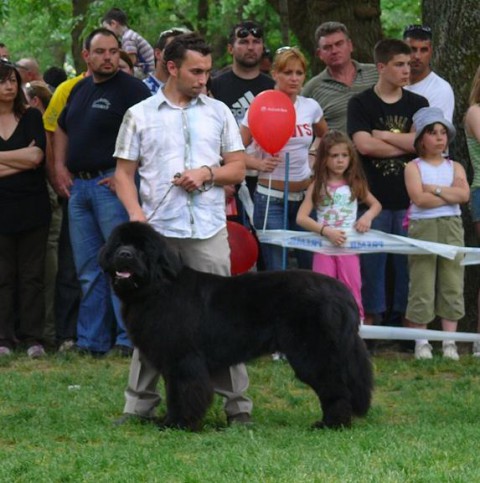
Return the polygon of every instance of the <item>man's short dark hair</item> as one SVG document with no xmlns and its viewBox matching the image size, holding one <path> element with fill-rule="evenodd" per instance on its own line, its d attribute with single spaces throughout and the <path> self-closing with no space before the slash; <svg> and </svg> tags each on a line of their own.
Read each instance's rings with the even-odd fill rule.
<svg viewBox="0 0 480 483">
<path fill-rule="evenodd" d="M 168 39 L 184 34 L 192 32 L 186 28 L 176 27 L 172 28 L 161 32 L 155 45 L 154 44 L 154 48 L 159 49 L 163 51 L 165 49 Z"/>
<path fill-rule="evenodd" d="M 119 47 L 119 49 L 121 45 L 119 40 L 117 36 L 111 30 L 101 27 L 94 29 L 85 39 L 84 43 L 84 47 L 86 50 L 90 50 L 91 46 L 92 39 L 97 35 L 110 36 L 114 37 L 117 41 Z"/>
<path fill-rule="evenodd" d="M 212 51 L 210 46 L 208 45 L 200 34 L 193 32 L 194 33 L 183 34 L 176 37 L 166 46 L 164 53 L 164 64 L 166 65 L 168 61 L 173 61 L 179 68 L 186 56 L 186 51 L 189 50 L 195 51 L 200 53 L 204 56 L 211 54 Z"/>
<path fill-rule="evenodd" d="M 262 38 L 263 40 L 264 35 L 262 26 L 258 23 L 254 21 L 250 20 L 246 20 L 238 23 L 232 27 L 229 36 L 229 45 L 233 45 L 237 37 L 237 31 L 244 29 L 251 32 L 256 38 Z"/>
<path fill-rule="evenodd" d="M 344 33 L 347 39 L 351 39 L 346 25 L 340 22 L 332 21 L 322 23 L 316 30 L 315 33 L 315 43 L 318 47 L 319 38 L 327 36 L 339 32 Z"/>
<path fill-rule="evenodd" d="M 381 63 L 386 64 L 395 56 L 400 54 L 404 54 L 410 56 L 411 52 L 410 48 L 404 41 L 396 39 L 382 39 L 375 45 L 374 50 L 374 60 L 376 64 Z"/>
<path fill-rule="evenodd" d="M 432 31 L 430 27 L 424 25 L 416 24 L 405 27 L 403 34 L 403 38 L 404 40 L 408 38 L 424 41 L 427 40 L 432 40 Z"/>
<path fill-rule="evenodd" d="M 48 84 L 52 91 L 61 83 L 67 80 L 67 75 L 64 69 L 56 66 L 53 66 L 48 68 L 44 71 L 43 76 L 44 81 Z"/>
<path fill-rule="evenodd" d="M 127 15 L 124 11 L 119 8 L 111 8 L 103 17 L 101 23 L 105 22 L 109 24 L 110 24 L 112 20 L 117 21 L 120 25 L 127 26 L 128 26 L 128 19 Z"/>
</svg>

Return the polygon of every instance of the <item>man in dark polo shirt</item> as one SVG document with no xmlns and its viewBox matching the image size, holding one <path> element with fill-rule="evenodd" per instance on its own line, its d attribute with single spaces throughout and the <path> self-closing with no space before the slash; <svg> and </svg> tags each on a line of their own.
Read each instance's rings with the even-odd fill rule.
<svg viewBox="0 0 480 483">
<path fill-rule="evenodd" d="M 104 28 L 95 29 L 86 39 L 83 55 L 92 75 L 79 82 L 72 91 L 68 102 L 59 119 L 55 137 L 55 166 L 58 189 L 69 201 L 70 236 L 77 273 L 82 289 L 82 297 L 79 310 L 77 329 L 77 346 L 79 350 L 98 355 L 108 352 L 112 347 L 123 355 L 131 353 L 131 345 L 121 319 L 119 301 L 113 294 L 105 275 L 97 264 L 97 253 L 115 226 L 128 220 L 128 215 L 117 197 L 111 180 L 116 164 L 113 155 L 116 139 L 124 114 L 129 107 L 150 96 L 148 88 L 139 80 L 119 70 L 119 44 L 115 34 Z"/>
</svg>

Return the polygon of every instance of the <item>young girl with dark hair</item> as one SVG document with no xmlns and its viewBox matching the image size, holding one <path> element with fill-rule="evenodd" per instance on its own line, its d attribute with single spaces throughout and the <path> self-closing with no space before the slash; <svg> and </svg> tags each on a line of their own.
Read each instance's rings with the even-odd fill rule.
<svg viewBox="0 0 480 483">
<path fill-rule="evenodd" d="M 362 233 L 369 231 L 372 220 L 381 212 L 381 206 L 377 199 L 371 194 L 355 149 L 349 138 L 344 133 L 337 131 L 329 131 L 322 139 L 314 166 L 314 181 L 309 187 L 297 215 L 297 223 L 304 228 L 325 237 L 335 246 L 341 246 L 346 242 L 349 228 Z M 344 255 L 338 256 L 315 253 L 313 261 L 313 271 L 331 276 L 341 281 L 351 290 L 358 305 L 361 319 L 364 317 L 361 295 L 361 280 L 359 259 L 358 255 Z M 358 201 L 368 206 L 368 210 L 357 220 L 357 207 Z M 317 222 L 309 215 L 316 209 Z"/>
</svg>

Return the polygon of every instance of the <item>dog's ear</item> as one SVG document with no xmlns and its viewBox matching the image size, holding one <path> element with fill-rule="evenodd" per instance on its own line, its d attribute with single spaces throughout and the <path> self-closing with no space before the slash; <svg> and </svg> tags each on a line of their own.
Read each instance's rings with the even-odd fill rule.
<svg viewBox="0 0 480 483">
<path fill-rule="evenodd" d="M 155 240 L 154 247 L 152 251 L 154 255 L 152 262 L 152 266 L 153 276 L 158 279 L 165 278 L 169 280 L 175 280 L 183 267 L 183 264 L 180 256 L 177 250 L 171 246 L 167 239 L 155 231 Z"/>
</svg>

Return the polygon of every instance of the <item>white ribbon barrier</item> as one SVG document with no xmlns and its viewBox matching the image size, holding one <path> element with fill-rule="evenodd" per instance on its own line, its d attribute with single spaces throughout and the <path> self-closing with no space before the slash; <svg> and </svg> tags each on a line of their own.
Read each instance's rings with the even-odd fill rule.
<svg viewBox="0 0 480 483">
<path fill-rule="evenodd" d="M 362 234 L 352 230 L 345 230 L 347 234 L 347 242 L 341 247 L 334 246 L 325 238 L 310 232 L 302 232 L 287 230 L 258 230 L 257 235 L 260 242 L 277 245 L 284 247 L 299 249 L 331 255 L 367 254 L 378 253 L 390 253 L 410 255 L 415 254 L 435 254 L 452 260 L 459 254 L 464 254 L 461 265 L 473 265 L 480 264 L 480 248 L 460 247 L 437 243 L 417 240 L 411 238 L 394 235 L 375 230 L 371 230 Z"/>
<path fill-rule="evenodd" d="M 360 325 L 359 334 L 363 339 L 383 339 L 406 340 L 426 339 L 433 341 L 453 340 L 461 342 L 469 342 L 480 341 L 480 334 L 456 332 L 448 332 L 433 330 L 394 327 L 388 326 L 378 326 Z"/>
</svg>

